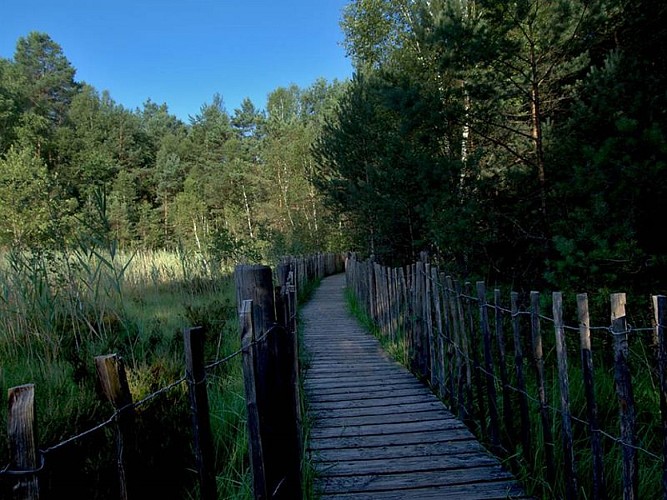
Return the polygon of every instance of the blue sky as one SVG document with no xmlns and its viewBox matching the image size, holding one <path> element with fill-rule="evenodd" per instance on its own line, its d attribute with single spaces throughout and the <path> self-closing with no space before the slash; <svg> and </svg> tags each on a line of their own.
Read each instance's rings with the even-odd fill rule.
<svg viewBox="0 0 667 500">
<path fill-rule="evenodd" d="M 231 113 L 247 95 L 260 109 L 265 107 L 267 94 L 276 88 L 294 83 L 304 88 L 321 76 L 328 80 L 351 78 L 352 68 L 341 44 L 343 36 L 338 23 L 346 0 L 87 0 L 1 0 L 0 5 L 0 57 L 11 58 L 18 38 L 32 31 L 44 31 L 62 47 L 65 55 L 77 70 L 77 80 L 87 82 L 100 91 L 108 90 L 115 101 L 131 109 L 140 106 L 148 98 L 160 104 L 166 101 L 171 112 L 186 120 L 217 92 L 223 96 L 227 108 Z"/>
</svg>

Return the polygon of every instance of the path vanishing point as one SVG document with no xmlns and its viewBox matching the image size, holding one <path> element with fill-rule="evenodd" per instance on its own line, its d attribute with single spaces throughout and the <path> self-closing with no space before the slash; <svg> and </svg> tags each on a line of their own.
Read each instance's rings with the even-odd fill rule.
<svg viewBox="0 0 667 500">
<path fill-rule="evenodd" d="M 469 430 L 421 383 L 406 369 L 388 357 L 375 339 L 348 312 L 344 295 L 345 275 L 339 274 L 324 279 L 311 300 L 302 309 L 305 348 L 310 355 L 310 365 L 305 378 L 306 397 L 312 422 L 308 450 L 318 472 L 315 485 L 323 500 L 336 499 L 463 499 L 467 500 L 482 499 L 526 498 L 523 491 L 511 474 L 502 468 L 499 460 L 486 451 Z"/>
</svg>

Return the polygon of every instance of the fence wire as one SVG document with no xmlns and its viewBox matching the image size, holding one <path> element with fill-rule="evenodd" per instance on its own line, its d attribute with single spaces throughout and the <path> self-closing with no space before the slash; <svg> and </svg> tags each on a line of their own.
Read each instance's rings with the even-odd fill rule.
<svg viewBox="0 0 667 500">
<path fill-rule="evenodd" d="M 40 465 L 38 468 L 30 470 L 21 470 L 11 469 L 11 463 L 0 469 L 0 477 L 9 476 L 33 476 L 43 471 L 45 464 L 47 455 L 67 446 L 84 439 L 89 436 L 117 422 L 120 416 L 128 412 L 139 408 L 156 398 L 172 390 L 188 380 L 187 374 L 137 401 L 117 409 L 104 421 L 90 428 L 72 436 L 46 448 L 39 449 Z M 240 355 L 247 349 L 263 341 L 273 332 L 280 328 L 285 328 L 280 325 L 274 324 L 245 348 L 241 348 L 226 356 L 220 359 L 205 365 L 205 371 L 210 371 L 221 365 L 229 362 Z"/>
<path fill-rule="evenodd" d="M 486 370 L 481 363 L 477 363 L 450 338 L 442 333 L 434 332 L 437 338 L 444 340 L 467 364 L 493 380 L 496 388 L 499 392 L 505 387 L 523 396 L 532 402 L 562 417 L 564 413 L 561 409 L 548 404 L 544 404 L 538 399 L 525 391 L 510 384 L 505 384 L 497 375 Z M 570 419 L 588 427 L 591 432 L 595 432 L 617 445 L 633 449 L 660 463 L 664 461 L 662 457 L 643 447 L 626 442 L 621 438 L 613 435 L 599 428 L 591 428 L 590 423 L 569 413 L 568 415 Z M 613 326 L 589 326 L 588 330 L 604 331 L 613 336 L 621 336 L 645 332 L 654 333 L 660 329 L 666 328 L 664 324 L 657 324 L 651 327 L 635 327 L 628 325 L 624 331 L 614 331 Z M 521 316 L 536 316 L 540 319 L 556 325 L 556 319 L 528 310 L 513 311 L 495 304 L 484 302 L 484 306 L 489 310 L 498 311 L 513 318 Z M 442 291 L 450 294 L 456 299 L 465 299 L 480 306 L 480 298 L 457 291 L 440 282 L 422 270 L 420 270 L 420 275 L 431 282 Z M 410 296 L 414 295 L 414 289 L 408 286 L 407 281 L 399 280 L 399 286 L 403 287 Z M 579 332 L 581 328 L 561 323 L 562 329 Z M 443 362 L 442 373 L 442 379 L 437 382 L 445 387 L 444 358 L 444 351 L 441 356 Z M 451 394 L 450 400 L 458 406 L 461 402 L 456 394 Z M 394 296 L 399 297 L 403 295 L 400 291 L 395 294 L 389 293 L 389 300 Z M 371 295 L 367 285 L 363 283 L 365 294 Z M 446 307 L 440 314 L 447 315 Z M 357 275 L 357 270 L 353 268 L 352 273 Z M 393 316 L 390 312 L 390 319 L 394 321 Z M 362 277 L 366 271 L 362 269 Z"/>
</svg>

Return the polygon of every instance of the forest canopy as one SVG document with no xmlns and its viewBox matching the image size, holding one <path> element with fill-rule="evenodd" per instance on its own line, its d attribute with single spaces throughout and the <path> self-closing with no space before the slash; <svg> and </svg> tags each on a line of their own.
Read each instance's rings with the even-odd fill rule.
<svg viewBox="0 0 667 500">
<path fill-rule="evenodd" d="M 315 166 L 309 148 L 346 84 L 319 79 L 306 89 L 293 85 L 273 90 L 264 111 L 248 99 L 230 114 L 218 93 L 185 123 L 170 113 L 167 105 L 147 100 L 140 109 L 130 110 L 115 102 L 109 93 L 76 80 L 76 72 L 59 45 L 46 34 L 34 32 L 18 40 L 13 59 L 0 59 L 0 246 L 19 248 L 57 248 L 74 243 L 83 228 L 112 237 L 124 249 L 184 248 L 208 253 L 224 259 L 259 259 L 289 253 L 304 253 L 322 249 L 333 237 L 321 199 L 310 181 Z"/>
<path fill-rule="evenodd" d="M 518 286 L 586 287 L 590 289 L 621 286 L 655 292 L 667 282 L 667 254 L 660 234 L 667 207 L 666 143 L 667 119 L 667 8 L 662 2 L 617 0 L 498 1 L 490 0 L 355 0 L 346 8 L 342 22 L 348 52 L 357 72 L 341 101 L 336 119 L 328 123 L 314 150 L 320 168 L 317 182 L 333 208 L 347 215 L 349 233 L 357 245 L 386 263 L 402 263 L 424 250 L 459 276 L 473 276 Z"/>
</svg>

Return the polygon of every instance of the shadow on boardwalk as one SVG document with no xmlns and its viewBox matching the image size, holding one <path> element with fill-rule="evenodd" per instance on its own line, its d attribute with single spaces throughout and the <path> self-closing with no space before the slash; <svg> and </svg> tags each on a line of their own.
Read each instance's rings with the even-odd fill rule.
<svg viewBox="0 0 667 500">
<path fill-rule="evenodd" d="M 348 312 L 344 298 L 345 276 L 341 273 L 323 280 L 311 301 L 302 308 L 305 346 L 312 360 L 304 381 L 313 424 L 308 448 L 318 471 L 316 487 L 324 499 L 425 499 L 456 498 L 474 499 L 523 498 L 524 494 L 514 478 L 502 468 L 498 460 L 488 453 L 460 421 L 455 418 L 436 397 L 404 368 L 387 357 L 376 339 L 366 332 Z"/>
</svg>

